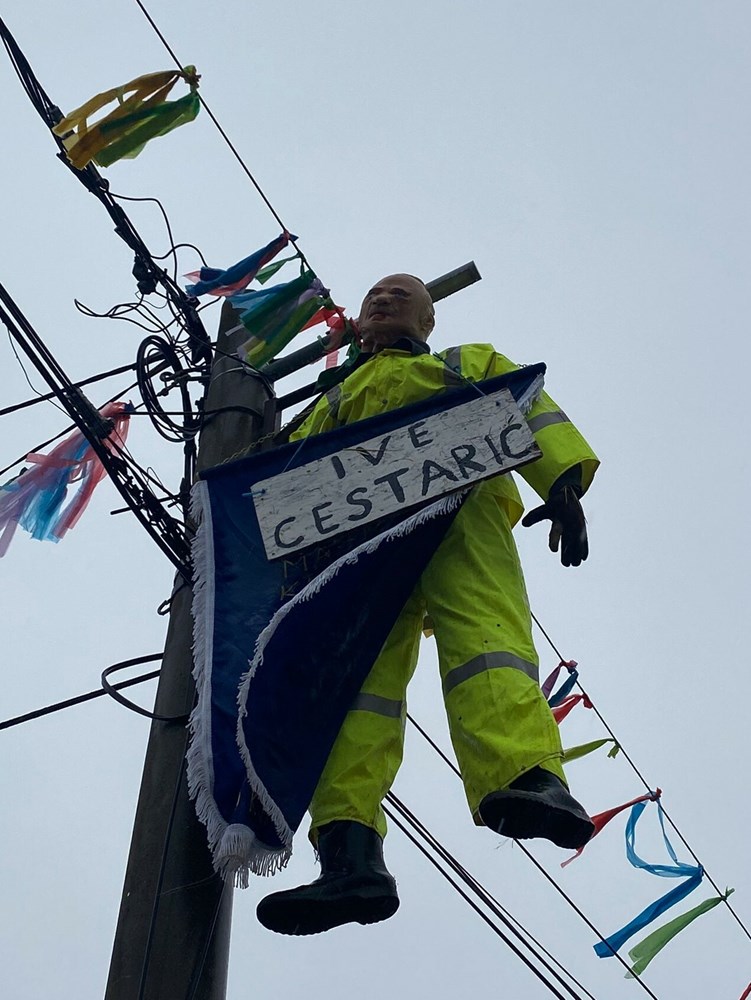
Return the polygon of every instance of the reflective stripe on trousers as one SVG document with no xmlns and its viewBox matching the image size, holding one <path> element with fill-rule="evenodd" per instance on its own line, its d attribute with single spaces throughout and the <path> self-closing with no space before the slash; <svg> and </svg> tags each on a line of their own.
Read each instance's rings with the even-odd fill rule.
<svg viewBox="0 0 751 1000">
<path fill-rule="evenodd" d="M 537 681 L 537 657 L 532 640 L 527 596 L 516 549 L 506 515 L 494 495 L 475 487 L 435 554 L 393 628 L 337 738 L 311 804 L 313 829 L 337 819 L 356 820 L 385 834 L 386 824 L 380 804 L 396 775 L 402 756 L 406 689 L 416 665 L 424 611 L 432 618 L 451 737 L 472 815 L 486 794 L 505 786 L 533 766 L 542 764 L 563 778 L 559 731 Z M 399 716 L 392 708 L 400 702 Z"/>
</svg>

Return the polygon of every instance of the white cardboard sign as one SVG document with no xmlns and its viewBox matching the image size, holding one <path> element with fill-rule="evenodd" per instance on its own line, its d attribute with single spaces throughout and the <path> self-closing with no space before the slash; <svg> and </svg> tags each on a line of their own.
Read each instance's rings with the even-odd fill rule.
<svg viewBox="0 0 751 1000">
<path fill-rule="evenodd" d="M 272 560 L 292 553 L 401 509 L 406 512 L 413 506 L 439 497 L 537 459 L 541 454 L 526 421 L 510 392 L 504 389 L 403 426 L 350 448 L 257 483 L 251 491 L 267 556 Z"/>
</svg>

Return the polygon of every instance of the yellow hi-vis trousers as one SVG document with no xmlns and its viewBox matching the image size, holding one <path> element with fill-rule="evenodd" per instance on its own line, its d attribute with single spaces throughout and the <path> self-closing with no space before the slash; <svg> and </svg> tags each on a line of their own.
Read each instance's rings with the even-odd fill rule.
<svg viewBox="0 0 751 1000">
<path fill-rule="evenodd" d="M 496 498 L 478 485 L 465 502 L 395 624 L 341 728 L 311 802 L 311 840 L 316 841 L 316 829 L 334 820 L 354 820 L 386 835 L 386 820 L 380 804 L 392 785 L 402 759 L 406 709 L 406 689 L 416 666 L 424 614 L 429 616 L 437 644 L 440 672 L 451 737 L 470 809 L 477 825 L 482 825 L 477 809 L 486 794 L 503 788 L 537 764 L 563 778 L 559 730 L 539 686 L 537 655 L 532 641 L 530 613 L 523 576 L 508 517 Z"/>
</svg>

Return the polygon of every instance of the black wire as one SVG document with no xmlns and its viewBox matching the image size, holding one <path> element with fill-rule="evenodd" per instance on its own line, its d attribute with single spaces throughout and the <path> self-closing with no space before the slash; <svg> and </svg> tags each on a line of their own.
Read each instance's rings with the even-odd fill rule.
<svg viewBox="0 0 751 1000">
<path fill-rule="evenodd" d="M 165 259 L 179 249 L 190 249 L 194 250 L 201 260 L 201 262 L 203 267 L 208 267 L 207 261 L 199 247 L 194 244 L 187 242 L 178 242 L 166 253 L 162 255 L 154 255 L 154 260 L 161 260 Z M 203 306 L 212 304 L 210 301 Z"/>
<path fill-rule="evenodd" d="M 97 312 L 89 306 L 74 297 L 74 304 L 77 310 L 88 318 L 108 319 L 127 322 L 149 333 L 156 334 L 166 330 L 165 325 L 149 314 L 150 310 L 146 308 L 143 302 L 129 303 L 119 303 L 102 313 Z M 141 317 L 149 320 L 152 325 L 148 325 L 133 318 L 129 313 L 135 313 Z"/>
<path fill-rule="evenodd" d="M 194 360 L 210 361 L 209 338 L 198 315 L 197 300 L 189 297 L 165 271 L 158 267 L 146 245 L 122 207 L 110 194 L 108 181 L 99 173 L 92 163 L 81 169 L 75 168 L 67 157 L 64 140 L 52 133 L 58 148 L 58 157 L 85 187 L 102 203 L 114 224 L 116 232 L 136 256 L 136 264 L 142 272 L 141 278 L 162 286 L 166 294 L 172 301 L 182 317 L 181 323 L 194 351 Z M 62 112 L 50 99 L 35 76 L 29 63 L 4 22 L 0 18 L 0 34 L 19 78 L 34 107 L 50 129 L 62 119 Z"/>
<path fill-rule="evenodd" d="M 450 875 L 429 853 L 416 837 L 412 835 L 393 812 L 384 803 L 384 810 L 389 818 L 425 856 L 470 906 L 491 928 L 526 966 L 545 984 L 550 992 L 561 1000 L 566 999 L 550 981 L 488 916 L 482 910 Z M 527 948 L 548 968 L 548 964 L 537 955 L 531 945 L 524 941 Z M 389 792 L 388 801 L 395 805 L 399 801 Z M 564 987 L 568 990 L 570 996 L 577 997 L 576 993 L 564 983 Z M 523 939 L 519 933 L 512 928 L 517 938 Z M 554 972 L 555 977 L 560 980 L 558 975 Z"/>
<path fill-rule="evenodd" d="M 443 760 L 456 775 L 461 779 L 461 773 L 457 767 L 432 739 L 428 734 L 417 722 L 408 711 L 407 716 L 408 721 L 417 729 L 424 738 L 439 755 Z"/>
<path fill-rule="evenodd" d="M 188 989 L 189 989 L 187 1000 L 195 1000 L 213 937 L 225 893 L 229 888 L 227 883 L 223 882 L 221 890 L 218 894 L 211 923 L 204 944 L 199 962 L 194 970 Z M 219 877 L 215 872 L 214 879 Z"/>
<path fill-rule="evenodd" d="M 157 885 L 155 890 L 140 979 L 138 995 L 138 1000 L 143 1000 L 145 994 L 146 982 L 155 932 L 156 922 L 166 870 L 166 864 L 172 832 L 180 793 L 185 773 L 185 768 L 180 766 L 173 795 L 162 854 L 160 861 Z"/>
<path fill-rule="evenodd" d="M 74 386 L 80 388 L 126 372 L 135 370 L 135 364 L 131 363 L 85 379 L 70 383 Z M 57 397 L 53 391 L 12 405 L 4 408 L 0 408 L 0 417 L 48 400 L 53 400 Z"/>
<path fill-rule="evenodd" d="M 159 547 L 183 576 L 189 577 L 189 547 L 183 528 L 161 505 L 144 481 L 140 481 L 136 470 L 125 462 L 117 446 L 105 443 L 111 431 L 97 409 L 70 380 L 42 339 L 36 332 L 5 288 L 0 283 L 0 319 L 6 326 L 73 419 L 104 467 L 116 487 L 139 521 Z"/>
<path fill-rule="evenodd" d="M 43 395 L 32 383 L 25 366 L 19 354 L 9 329 L 8 328 L 7 333 L 9 344 L 27 383 L 37 397 L 36 401 L 41 402 L 44 398 L 49 399 L 56 408 L 65 414 L 66 413 L 55 400 L 54 394 Z"/>
<path fill-rule="evenodd" d="M 95 690 L 73 697 L 0 722 L 0 730 L 12 728 L 16 726 L 103 696 L 110 693 L 102 687 Z M 117 691 L 156 678 L 160 673 L 159 669 L 110 686 Z M 131 666 L 155 661 L 162 658 L 163 653 L 156 653 L 127 660 L 112 666 L 119 667 Z"/>
<path fill-rule="evenodd" d="M 277 222 L 285 233 L 290 232 L 258 182 L 245 163 L 240 154 L 201 94 L 197 92 L 198 99 L 234 156 L 238 163 Z M 151 16 L 141 0 L 134 0 L 142 12 L 179 69 L 184 69 L 182 64 Z M 303 263 L 310 269 L 310 265 L 303 253 L 299 248 L 295 239 L 290 239 Z"/>
<path fill-rule="evenodd" d="M 0 470 L 1 476 L 26 460 L 26 454 L 38 452 L 71 431 L 76 429 L 77 425 L 74 423 L 69 425 L 53 437 L 35 446 L 9 465 Z M 137 383 L 133 383 L 109 399 L 104 404 L 114 402 L 118 400 L 123 396 L 137 387 Z M 129 366 L 128 370 L 132 369 L 135 366 Z"/>
<path fill-rule="evenodd" d="M 133 202 L 152 202 L 158 206 L 167 230 L 168 240 L 171 249 L 165 254 L 159 257 L 153 257 L 154 260 L 164 259 L 175 251 L 175 243 L 171 225 L 166 211 L 160 200 L 154 197 L 141 197 L 127 196 L 114 193 L 110 189 L 110 196 L 115 200 L 121 200 Z M 172 276 L 173 281 L 177 282 L 177 259 L 175 255 L 174 262 L 174 268 Z"/>
<path fill-rule="evenodd" d="M 200 421 L 193 413 L 192 403 L 185 380 L 186 370 L 182 368 L 177 351 L 169 342 L 156 336 L 151 336 L 144 339 L 139 346 L 136 361 L 136 369 L 140 391 L 153 425 L 159 434 L 167 440 L 174 443 L 185 441 L 195 436 L 200 426 Z M 180 393 L 183 421 L 179 424 L 171 418 L 161 405 L 158 392 L 154 389 L 153 378 L 156 372 L 152 374 L 150 370 L 155 358 L 157 362 L 157 369 L 162 370 L 165 366 L 172 369 L 173 383 L 169 389 L 165 384 L 164 394 L 168 394 L 174 387 Z"/>
<path fill-rule="evenodd" d="M 527 948 L 534 953 L 529 940 L 539 949 L 581 989 L 591 998 L 592 994 L 546 949 L 539 942 L 519 921 L 510 914 L 479 880 L 474 877 L 445 847 L 411 811 L 392 793 L 390 800 L 400 811 L 404 817 L 442 859 L 468 886 L 482 901 Z M 550 967 L 546 966 L 566 989 L 571 990 Z"/>
<path fill-rule="evenodd" d="M 206 260 L 201 251 L 196 245 L 188 242 L 175 243 L 171 225 L 166 211 L 161 201 L 154 197 L 140 197 L 128 196 L 111 192 L 113 199 L 134 202 L 153 202 L 158 206 L 164 221 L 168 236 L 170 248 L 166 253 L 159 255 L 152 255 L 154 260 L 163 260 L 170 256 L 174 257 L 173 281 L 177 281 L 177 272 L 178 264 L 176 251 L 181 248 L 189 248 L 195 251 L 199 257 L 204 267 L 208 266 Z"/>
<path fill-rule="evenodd" d="M 149 711 L 119 694 L 118 686 L 110 684 L 108 680 L 109 675 L 131 665 L 130 660 L 107 667 L 101 674 L 101 684 L 104 692 L 126 708 L 135 713 L 154 721 L 186 724 L 189 719 L 189 713 L 177 716 L 164 716 Z"/>
<path fill-rule="evenodd" d="M 523 844 L 519 840 L 515 842 L 557 891 L 561 895 L 593 932 L 602 942 L 607 941 L 605 937 L 576 904 L 545 870 Z M 461 778 L 461 773 L 427 734 L 423 728 L 418 725 L 409 714 L 408 718 L 433 748 L 443 759 L 457 776 Z M 631 971 L 629 965 L 617 952 L 613 952 L 614 956 L 653 999 L 658 1000 L 639 976 Z"/>
</svg>

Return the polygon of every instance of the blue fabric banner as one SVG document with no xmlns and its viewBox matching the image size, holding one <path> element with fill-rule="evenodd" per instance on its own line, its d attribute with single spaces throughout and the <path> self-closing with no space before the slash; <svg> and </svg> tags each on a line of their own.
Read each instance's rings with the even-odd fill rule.
<svg viewBox="0 0 751 1000">
<path fill-rule="evenodd" d="M 478 384 L 455 389 L 436 397 L 296 443 L 292 443 L 205 471 L 193 489 L 192 512 L 199 525 L 194 544 L 194 669 L 198 699 L 192 717 L 188 769 L 189 789 L 207 831 L 216 869 L 239 885 L 247 885 L 249 873 L 272 874 L 288 861 L 294 834 L 304 815 L 339 728 L 405 602 L 467 494 L 462 490 L 434 502 L 392 515 L 272 562 L 267 560 L 251 494 L 255 483 L 471 400 L 481 395 L 507 387 L 525 412 L 541 386 L 545 365 L 536 365 Z"/>
</svg>

